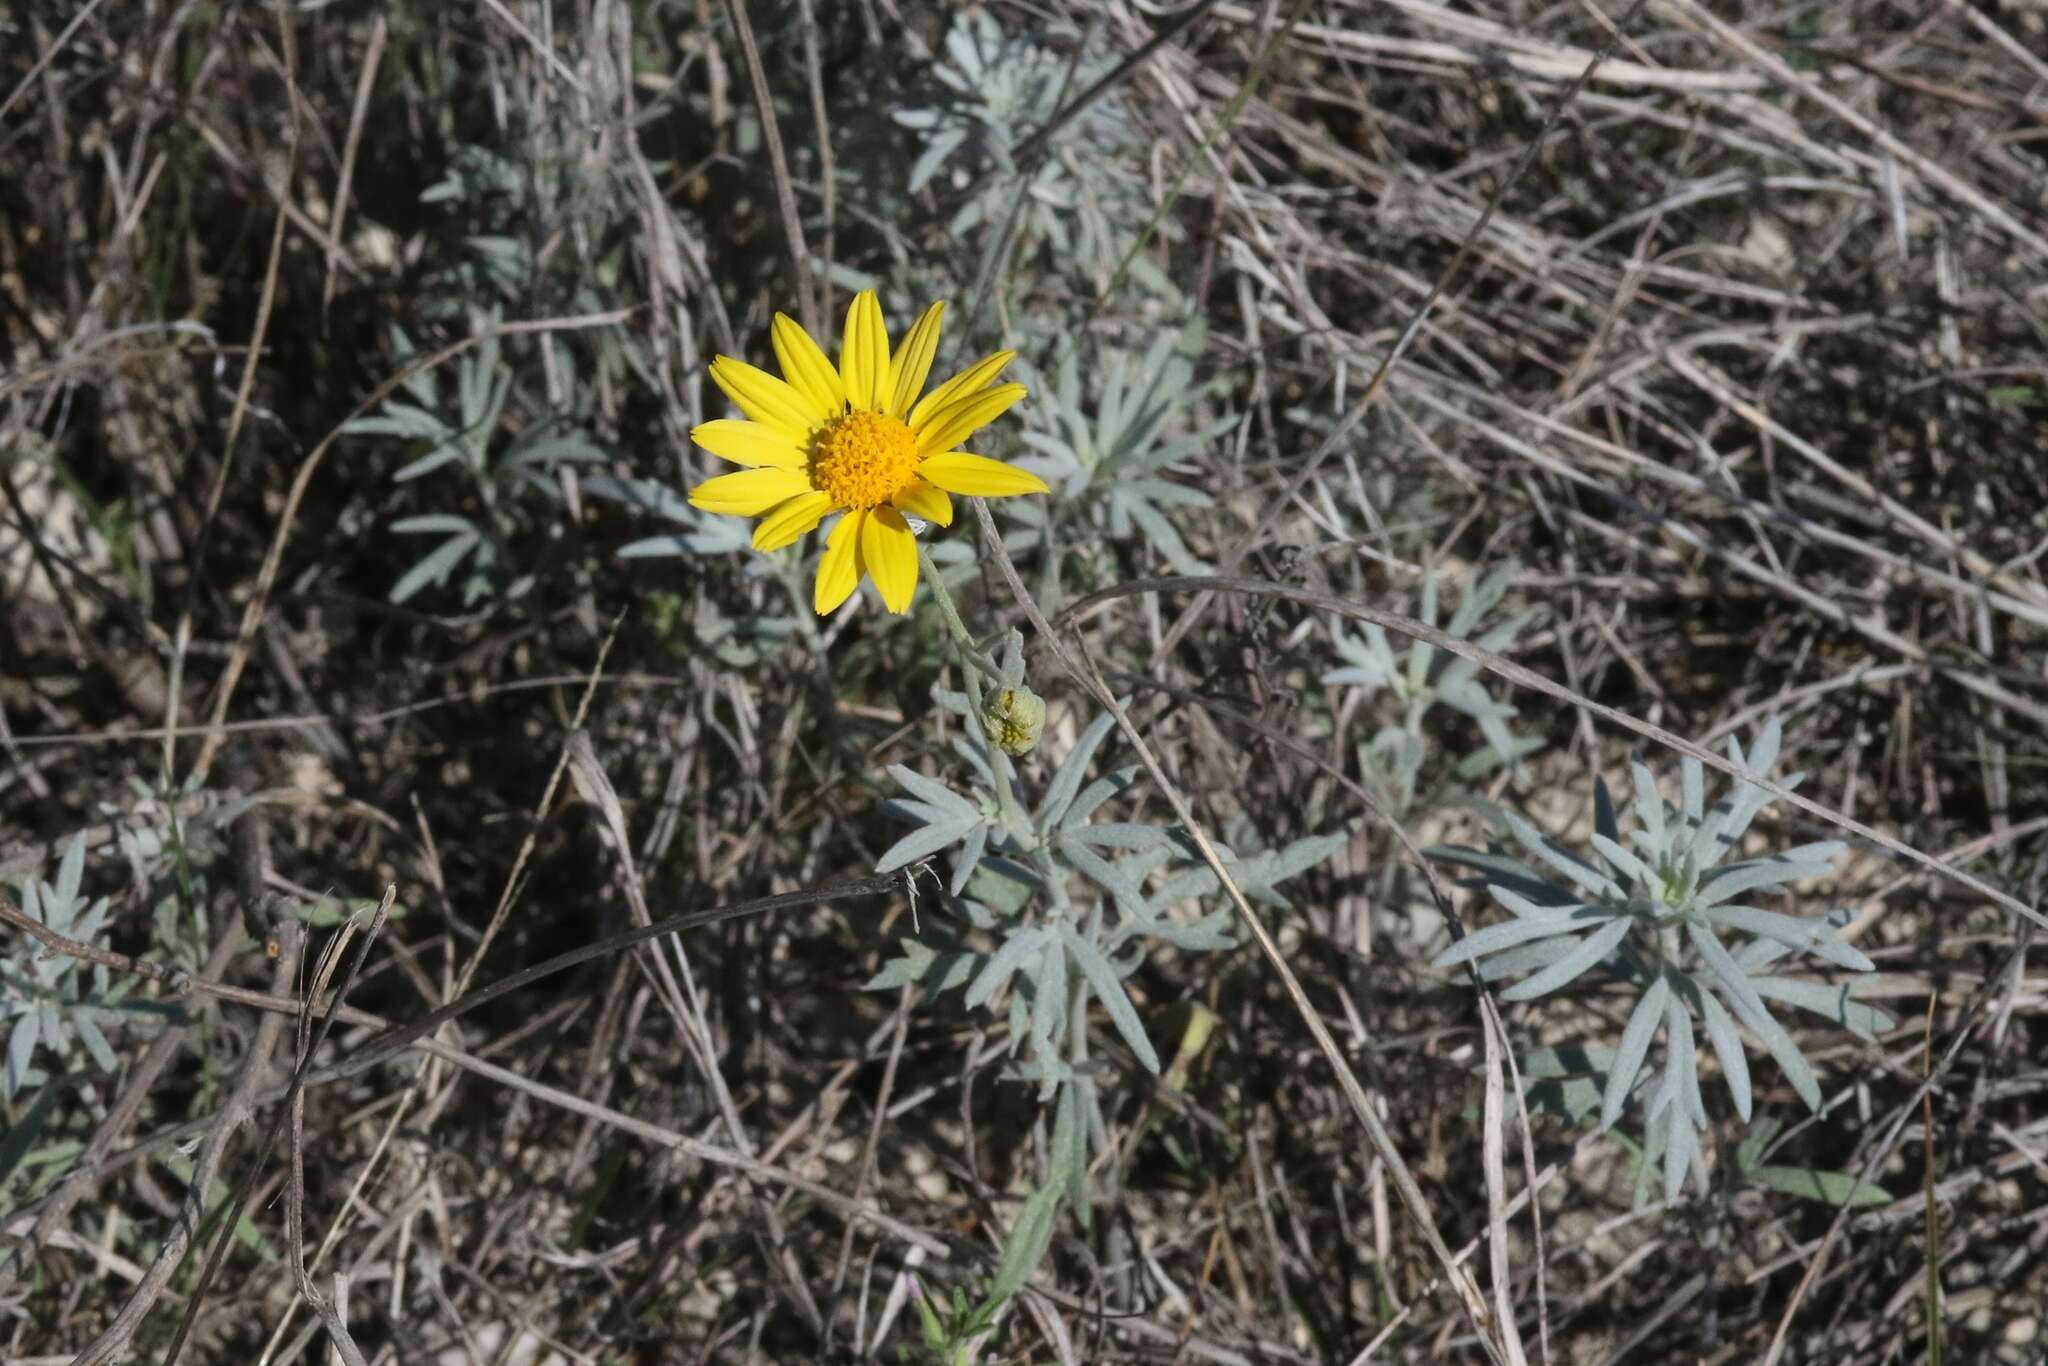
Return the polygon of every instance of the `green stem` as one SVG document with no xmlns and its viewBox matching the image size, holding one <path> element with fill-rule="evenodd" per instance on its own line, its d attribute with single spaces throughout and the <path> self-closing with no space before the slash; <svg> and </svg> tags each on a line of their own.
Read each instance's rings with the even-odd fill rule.
<svg viewBox="0 0 2048 1366">
<path fill-rule="evenodd" d="M 998 670 L 979 648 L 951 596 L 926 544 L 920 540 L 917 549 L 922 576 L 930 585 L 962 661 L 965 689 L 969 700 L 973 726 L 981 735 L 996 781 L 997 796 L 1003 825 L 1022 850 L 1039 851 L 1039 843 L 1034 823 L 1018 803 L 1015 790 L 1015 769 L 1008 755 L 987 739 L 982 718 L 985 712 L 980 676 L 984 671 L 998 677 Z"/>
</svg>

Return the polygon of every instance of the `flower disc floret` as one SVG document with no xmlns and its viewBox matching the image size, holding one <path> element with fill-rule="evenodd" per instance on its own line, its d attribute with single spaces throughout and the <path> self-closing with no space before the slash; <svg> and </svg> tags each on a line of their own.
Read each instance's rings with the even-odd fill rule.
<svg viewBox="0 0 2048 1366">
<path fill-rule="evenodd" d="M 886 414 L 855 410 L 826 424 L 813 439 L 810 470 L 813 487 L 831 498 L 836 505 L 851 509 L 870 509 L 893 501 L 913 487 L 920 458 L 914 433 L 903 422 Z"/>
</svg>

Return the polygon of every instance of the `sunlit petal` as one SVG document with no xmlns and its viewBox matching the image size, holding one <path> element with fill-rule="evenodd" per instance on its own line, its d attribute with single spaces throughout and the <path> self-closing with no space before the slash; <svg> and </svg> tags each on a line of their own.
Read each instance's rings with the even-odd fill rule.
<svg viewBox="0 0 2048 1366">
<path fill-rule="evenodd" d="M 698 485 L 691 491 L 689 499 L 692 506 L 709 512 L 752 517 L 796 496 L 812 492 L 808 480 L 799 472 L 775 467 L 762 467 L 716 477 Z"/>
<path fill-rule="evenodd" d="M 877 508 L 867 515 L 860 530 L 860 548 L 866 571 L 876 584 L 889 612 L 900 614 L 907 611 L 914 594 L 918 573 L 916 543 L 901 515 L 891 508 Z"/>
<path fill-rule="evenodd" d="M 938 488 L 965 496 L 995 497 L 1050 492 L 1049 487 L 1039 476 L 1021 468 L 979 455 L 962 452 L 949 452 L 926 457 L 918 467 L 920 476 Z"/>
<path fill-rule="evenodd" d="M 852 511 L 837 522 L 827 537 L 826 548 L 819 564 L 814 594 L 814 609 L 818 615 L 826 615 L 835 610 L 853 594 L 859 583 L 857 555 L 860 538 L 860 524 L 868 518 L 866 512 Z"/>
<path fill-rule="evenodd" d="M 879 408 L 882 388 L 887 379 L 889 368 L 889 347 L 885 322 L 875 291 L 865 290 L 856 295 L 848 308 L 840 356 L 840 369 L 848 402 L 855 408 L 874 410 Z"/>
<path fill-rule="evenodd" d="M 801 445 L 779 427 L 756 422 L 727 419 L 720 419 L 701 424 L 692 430 L 691 437 L 695 443 L 715 456 L 740 465 L 797 468 L 803 464 L 804 455 Z"/>
<path fill-rule="evenodd" d="M 986 388 L 1016 355 L 1016 351 L 1006 350 L 991 354 L 945 382 L 918 401 L 910 411 L 907 422 L 917 432 L 933 415 L 956 399 Z"/>
<path fill-rule="evenodd" d="M 786 380 L 808 400 L 817 422 L 827 421 L 844 410 L 845 392 L 839 371 L 801 325 L 787 315 L 777 312 L 771 326 L 771 342 Z"/>
<path fill-rule="evenodd" d="M 791 544 L 814 528 L 833 505 L 830 495 L 820 492 L 810 492 L 790 499 L 774 509 L 757 525 L 753 538 L 753 548 L 764 552 L 776 550 Z"/>
<path fill-rule="evenodd" d="M 892 355 L 887 385 L 889 414 L 901 419 L 906 416 L 928 377 L 939 339 L 945 302 L 934 302 L 919 319 Z"/>
<path fill-rule="evenodd" d="M 951 500 L 945 491 L 920 478 L 893 499 L 893 504 L 898 510 L 928 522 L 943 526 L 950 525 L 953 515 Z"/>
<path fill-rule="evenodd" d="M 949 451 L 968 436 L 994 419 L 1023 398 L 1027 391 L 1022 384 L 1010 383 L 970 393 L 932 415 L 926 426 L 917 432 L 918 451 L 926 455 Z"/>
<path fill-rule="evenodd" d="M 790 384 L 746 362 L 728 356 L 718 356 L 711 365 L 710 372 L 715 383 L 750 419 L 776 427 L 798 442 L 806 440 L 818 421 L 808 400 Z"/>
</svg>

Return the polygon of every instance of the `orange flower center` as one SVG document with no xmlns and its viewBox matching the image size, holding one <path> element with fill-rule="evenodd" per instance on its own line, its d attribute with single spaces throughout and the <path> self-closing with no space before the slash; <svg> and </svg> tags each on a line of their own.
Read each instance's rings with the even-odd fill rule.
<svg viewBox="0 0 2048 1366">
<path fill-rule="evenodd" d="M 910 487 L 920 460 L 915 436 L 903 422 L 883 413 L 855 409 L 827 422 L 813 438 L 810 470 L 813 487 L 829 495 L 838 507 L 867 509 L 887 503 Z"/>
</svg>

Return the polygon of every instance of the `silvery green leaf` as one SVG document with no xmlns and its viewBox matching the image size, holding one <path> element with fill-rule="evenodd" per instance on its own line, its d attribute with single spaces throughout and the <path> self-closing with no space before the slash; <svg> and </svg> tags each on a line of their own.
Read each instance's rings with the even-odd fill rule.
<svg viewBox="0 0 2048 1366">
<path fill-rule="evenodd" d="M 903 836 L 883 854 L 876 866 L 876 873 L 888 873 L 923 860 L 960 841 L 971 831 L 983 823 L 977 817 L 932 824 Z"/>
<path fill-rule="evenodd" d="M 624 503 L 668 520 L 682 522 L 694 522 L 699 514 L 684 497 L 657 481 L 637 479 L 623 479 L 608 475 L 598 474 L 584 477 L 580 482 L 581 491 L 587 496 Z"/>
<path fill-rule="evenodd" d="M 1663 1160 L 1663 1198 L 1667 1204 L 1675 1203 L 1680 1195 L 1685 1177 L 1697 1153 L 1698 1136 L 1682 1105 L 1674 1098 L 1664 1118 L 1666 1139 Z"/>
<path fill-rule="evenodd" d="M 1472 932 L 1450 945 L 1431 960 L 1431 967 L 1446 968 L 1531 941 L 1561 935 L 1574 935 L 1589 928 L 1594 921 L 1608 919 L 1608 914 L 1603 908 L 1583 908 L 1579 911 L 1525 917 L 1494 924 Z"/>
<path fill-rule="evenodd" d="M 1725 833 L 1731 813 L 1730 798 L 1724 798 L 1713 805 L 1693 832 L 1690 849 L 1691 855 L 1696 865 L 1703 870 L 1713 867 L 1736 846 Z"/>
<path fill-rule="evenodd" d="M 1007 917 L 1020 913 L 1040 888 L 1040 882 L 1035 872 L 1023 865 L 1001 857 L 986 857 L 969 880 L 968 893 Z"/>
<path fill-rule="evenodd" d="M 618 558 L 660 558 L 715 554 L 745 548 L 738 541 L 744 538 L 723 538 L 707 533 L 675 534 L 671 533 L 638 539 L 623 546 L 617 552 Z M 734 544 L 726 544 L 725 540 L 735 540 Z"/>
<path fill-rule="evenodd" d="M 1105 713 L 1095 719 L 1078 739 L 1047 786 L 1038 811 L 1039 829 L 1048 834 L 1061 824 L 1080 789 L 1094 754 L 1115 724 L 1114 714 Z"/>
<path fill-rule="evenodd" d="M 1066 951 L 1059 941 L 1048 938 L 1043 947 L 1038 968 L 1033 977 L 1034 1006 L 1031 1030 L 1034 1041 L 1040 1048 L 1050 1049 L 1063 1031 L 1068 1003 Z"/>
<path fill-rule="evenodd" d="M 1627 917 L 1619 917 L 1608 922 L 1585 936 L 1576 947 L 1541 972 L 1501 992 L 1501 1000 L 1516 1001 L 1534 999 L 1562 987 L 1606 959 L 1626 935 L 1631 923 Z"/>
<path fill-rule="evenodd" d="M 1491 982 L 1532 972 L 1549 967 L 1578 946 L 1578 941 L 1571 937 L 1558 937 L 1538 941 L 1492 955 L 1478 964 L 1477 969 L 1482 980 Z"/>
<path fill-rule="evenodd" d="M 1615 1053 L 1604 1089 L 1600 1125 L 1602 1132 L 1612 1127 L 1625 1107 L 1659 1024 L 1664 1019 L 1664 1006 L 1670 991 L 1668 980 L 1661 973 L 1635 1005 Z"/>
<path fill-rule="evenodd" d="M 948 882 L 948 889 L 952 895 L 957 896 L 961 894 L 977 870 L 986 851 L 989 829 L 985 822 L 977 822 L 969 831 L 956 864 L 953 876 Z"/>
<path fill-rule="evenodd" d="M 1061 843 L 1076 842 L 1099 848 L 1109 848 L 1129 850 L 1150 850 L 1169 844 L 1168 833 L 1159 827 L 1135 822 L 1110 822 L 1075 826 L 1063 831 L 1060 836 Z"/>
<path fill-rule="evenodd" d="M 1793 863 L 1777 859 L 1767 859 L 1745 864 L 1732 865 L 1707 877 L 1690 904 L 1696 909 L 1710 908 L 1746 891 L 1776 886 L 1818 875 L 1815 865 Z M 1817 871 L 1826 872 L 1824 864 Z"/>
<path fill-rule="evenodd" d="M 1242 890 L 1249 896 L 1286 908 L 1291 904 L 1277 891 L 1278 885 L 1302 874 L 1343 849 L 1351 842 L 1352 834 L 1346 831 L 1299 838 L 1277 851 L 1271 850 L 1236 860 L 1230 871 Z"/>
<path fill-rule="evenodd" d="M 1211 567 L 1190 552 L 1174 527 L 1151 503 L 1132 494 L 1123 498 L 1123 504 L 1132 522 L 1145 532 L 1149 541 L 1164 557 L 1178 574 L 1197 576 L 1211 573 Z"/>
<path fill-rule="evenodd" d="M 72 1014 L 71 1022 L 87 1051 L 102 1071 L 112 1072 L 118 1069 L 118 1060 L 88 1009 L 81 1009 Z"/>
<path fill-rule="evenodd" d="M 1426 857 L 1453 865 L 1478 869 L 1487 874 L 1482 883 L 1491 894 L 1497 888 L 1510 888 L 1538 906 L 1566 908 L 1583 903 L 1585 899 L 1570 889 L 1557 886 L 1516 860 L 1497 851 L 1480 851 L 1458 846 L 1433 846 L 1424 851 Z"/>
<path fill-rule="evenodd" d="M 922 981 L 938 956 L 935 950 L 915 939 L 903 938 L 898 941 L 903 950 L 901 955 L 890 960 L 862 986 L 865 991 L 897 989 L 909 984 Z M 966 956 L 972 965 L 974 956 Z"/>
<path fill-rule="evenodd" d="M 1816 1201 L 1835 1207 L 1868 1208 L 1893 1203 L 1894 1197 L 1881 1186 L 1861 1180 L 1846 1172 L 1788 1166 L 1766 1165 L 1753 1168 L 1745 1174 L 1756 1184 L 1783 1194 Z"/>
<path fill-rule="evenodd" d="M 1538 615 L 1534 610 L 1526 610 L 1516 614 L 1481 634 L 1473 643 L 1479 647 L 1492 653 L 1502 653 L 1511 647 L 1519 635 Z M 1459 628 L 1454 624 L 1449 633 L 1463 637 L 1470 627 Z M 1476 671 L 1480 667 L 1476 661 L 1460 659 L 1462 663 Z M 1469 596 L 1466 601 L 1476 601 Z"/>
<path fill-rule="evenodd" d="M 440 587 L 461 561 L 478 547 L 481 538 L 475 531 L 455 535 L 424 557 L 402 576 L 390 591 L 389 602 L 400 605 L 429 585 Z"/>
<path fill-rule="evenodd" d="M 1870 1039 L 1895 1027 L 1896 1021 L 1884 1011 L 1854 998 L 1848 985 L 1823 983 L 1798 979 L 1752 976 L 1749 981 L 1760 997 L 1779 1001 L 1825 1017 L 1863 1038 Z"/>
<path fill-rule="evenodd" d="M 938 808 L 928 803 L 901 797 L 892 797 L 883 799 L 881 806 L 883 813 L 895 819 L 917 825 L 953 822 L 963 818 L 956 810 Z"/>
<path fill-rule="evenodd" d="M 1504 884 L 1489 884 L 1488 891 L 1494 901 L 1515 916 L 1553 922 L 1560 916 L 1580 909 L 1586 903 L 1572 902 L 1562 905 L 1534 902 Z"/>
<path fill-rule="evenodd" d="M 1112 894 L 1122 914 L 1143 915 L 1145 899 L 1142 888 L 1127 872 L 1104 859 L 1081 843 L 1062 837 L 1058 847 L 1072 867 Z"/>
<path fill-rule="evenodd" d="M 1710 921 L 1801 950 L 1853 971 L 1866 972 L 1874 970 L 1874 963 L 1851 946 L 1837 939 L 1825 924 L 1765 910 L 1724 905 L 1709 909 L 1704 913 Z"/>
<path fill-rule="evenodd" d="M 1727 811 L 1722 820 L 1720 838 L 1725 848 L 1735 848 L 1756 817 L 1773 799 L 1772 795 L 1760 786 L 1744 783 L 1729 795 Z M 1793 774 L 1779 778 L 1776 783 L 1788 791 L 1795 790 L 1803 779 L 1804 774 Z"/>
<path fill-rule="evenodd" d="M 1021 687 L 1024 682 L 1024 641 L 1021 631 L 1013 627 L 1008 633 L 998 679 L 1002 687 Z"/>
<path fill-rule="evenodd" d="M 1602 896 L 1616 900 L 1624 900 L 1627 894 L 1611 877 L 1554 843 L 1513 810 L 1503 808 L 1501 814 L 1512 835 L 1526 851 L 1577 885 Z"/>
<path fill-rule="evenodd" d="M 1063 923 L 1059 932 L 1075 965 L 1079 968 L 1125 1042 L 1147 1070 L 1156 1075 L 1160 1072 L 1160 1064 L 1136 1011 L 1109 961 L 1087 940 Z"/>
<path fill-rule="evenodd" d="M 1705 1127 L 1706 1115 L 1698 1081 L 1697 1058 L 1697 1043 L 1690 1015 L 1683 1001 L 1674 995 L 1666 1004 L 1667 1065 L 1676 1073 L 1680 1100 L 1695 1127 Z"/>
<path fill-rule="evenodd" d="M 1096 780 L 1083 789 L 1060 819 L 1060 823 L 1069 827 L 1085 823 L 1104 802 L 1129 788 L 1133 782 L 1138 769 L 1134 766 L 1125 768 Z"/>
<path fill-rule="evenodd" d="M 74 939 L 90 942 L 98 938 L 110 910 L 110 902 L 105 898 L 99 898 L 86 907 L 73 921 L 67 933 Z M 105 969 L 102 964 L 97 970 L 104 975 Z"/>
<path fill-rule="evenodd" d="M 1017 1294 L 1031 1278 L 1049 1248 L 1063 1180 L 1049 1182 L 1027 1199 L 1009 1233 L 989 1293 L 991 1299 L 1004 1302 Z"/>
<path fill-rule="evenodd" d="M 898 783 L 924 801 L 948 811 L 956 816 L 979 818 L 981 814 L 980 806 L 955 792 L 944 784 L 899 764 L 891 764 L 887 771 Z"/>
<path fill-rule="evenodd" d="M 1147 936 L 1188 952 L 1204 952 L 1233 948 L 1237 941 L 1225 930 L 1231 920 L 1231 911 L 1218 911 L 1192 922 L 1178 923 L 1164 918 L 1151 921 L 1143 927 Z"/>
<path fill-rule="evenodd" d="M 60 903 L 66 908 L 65 921 L 70 921 L 69 910 L 75 905 L 81 881 L 85 850 L 85 832 L 79 831 L 70 841 L 61 860 L 54 889 L 53 903 Z"/>
<path fill-rule="evenodd" d="M 1649 767 L 1639 758 L 1632 758 L 1631 766 L 1634 789 L 1633 813 L 1641 830 L 1635 835 L 1639 847 L 1659 854 L 1666 848 L 1665 806 Z"/>
<path fill-rule="evenodd" d="M 1064 1182 L 1068 1199 L 1085 1226 L 1089 1220 L 1086 1176 L 1088 1167 L 1086 1124 L 1082 1116 L 1086 1092 L 1092 1088 L 1089 1079 L 1076 1077 L 1061 1087 L 1054 1118 L 1049 1156 L 1049 1171 Z"/>
<path fill-rule="evenodd" d="M 1752 1091 L 1745 1051 L 1732 1018 L 1712 990 L 1695 986 L 1693 998 L 1703 1016 L 1709 1039 L 1719 1060 L 1738 1115 L 1743 1121 L 1748 1122 L 1752 1114 Z"/>
<path fill-rule="evenodd" d="M 416 406 L 394 402 L 385 402 L 378 416 L 365 416 L 344 424 L 340 430 L 343 435 L 371 435 L 395 437 L 400 439 L 441 441 L 452 437 L 456 434 L 434 414 Z"/>
<path fill-rule="evenodd" d="M 1682 814 L 1687 825 L 1696 826 L 1704 816 L 1704 768 L 1697 758 L 1687 755 L 1681 759 Z"/>
<path fill-rule="evenodd" d="M 606 459 L 608 452 L 580 434 L 574 432 L 530 439 L 523 433 L 507 452 L 506 459 L 513 464 L 545 467 L 564 462 L 585 463 Z"/>
<path fill-rule="evenodd" d="M 1820 871 L 1814 875 L 1832 870 L 1833 864 L 1848 847 L 1845 841 L 1830 840 L 1813 842 L 1792 847 L 1770 856 L 1776 861 L 1815 866 Z"/>
<path fill-rule="evenodd" d="M 1766 774 L 1774 767 L 1779 757 L 1782 734 L 1781 718 L 1773 714 L 1766 721 L 1745 762 L 1742 752 L 1734 737 L 1730 736 L 1730 754 L 1739 767 L 1744 767 L 1755 773 Z"/>
<path fill-rule="evenodd" d="M 402 534 L 455 533 L 475 532 L 475 524 L 466 517 L 447 514 L 426 514 L 399 519 L 392 524 L 392 531 Z"/>
<path fill-rule="evenodd" d="M 1749 940 L 1731 950 L 1731 955 L 1744 971 L 1751 974 L 1787 956 L 1792 950 L 1785 946 L 1769 940 Z"/>
<path fill-rule="evenodd" d="M 1351 665 L 1325 673 L 1321 681 L 1327 686 L 1354 685 L 1378 689 L 1390 686 L 1396 674 L 1397 664 L 1384 630 L 1370 623 L 1363 627 L 1363 638 L 1354 638 L 1333 623 L 1331 629 L 1332 643 L 1340 655 L 1351 661 Z"/>
<path fill-rule="evenodd" d="M 1145 909 L 1148 915 L 1155 915 L 1181 903 L 1205 896 L 1216 890 L 1218 882 L 1213 872 L 1205 866 L 1183 869 L 1158 885 L 1146 900 Z"/>
<path fill-rule="evenodd" d="M 1632 891 L 1637 889 L 1650 890 L 1656 888 L 1658 881 L 1655 872 L 1634 855 L 1610 838 L 1596 833 L 1591 836 L 1591 844 L 1615 869 L 1626 877 L 1628 889 Z"/>
<path fill-rule="evenodd" d="M 1040 952 L 1050 931 L 1040 927 L 1027 927 L 1016 930 L 986 961 L 980 972 L 966 991 L 964 1001 L 970 1009 L 989 1001 L 1030 958 Z"/>
<path fill-rule="evenodd" d="M 11 1101 L 26 1083 L 30 1063 L 41 1033 L 40 1011 L 30 1010 L 19 1018 L 10 1033 L 6 1067 L 7 1099 Z"/>
<path fill-rule="evenodd" d="M 989 747 L 981 718 L 977 715 L 962 717 L 970 738 L 956 738 L 952 746 L 953 751 L 969 766 L 978 785 L 992 794 L 1000 782 L 988 760 Z"/>
<path fill-rule="evenodd" d="M 1740 1015 L 1747 1021 L 1753 1014 L 1763 1013 L 1765 1009 L 1748 976 L 1720 942 L 1709 926 L 1689 921 L 1684 925 L 1687 935 L 1714 978 L 1723 986 Z"/>
<path fill-rule="evenodd" d="M 1759 1001 L 1753 1009 L 1744 997 L 1730 993 L 1728 1002 L 1736 1016 L 1755 1034 L 1778 1064 L 1797 1094 L 1816 1114 L 1822 1111 L 1822 1099 L 1816 1078 L 1798 1047 Z M 1754 984 L 1745 980 L 1751 1000 L 1755 997 Z"/>
</svg>

